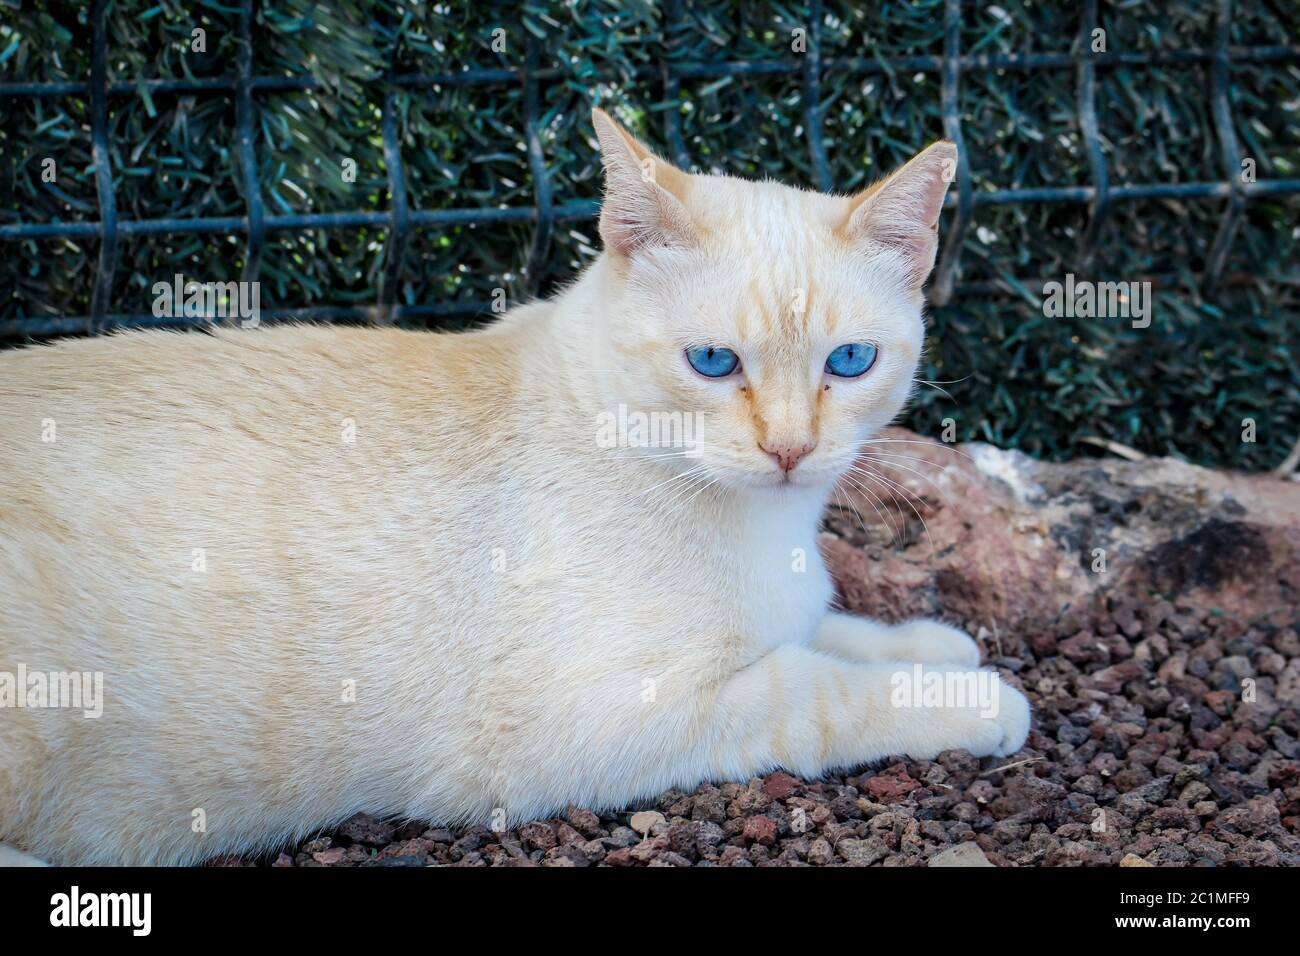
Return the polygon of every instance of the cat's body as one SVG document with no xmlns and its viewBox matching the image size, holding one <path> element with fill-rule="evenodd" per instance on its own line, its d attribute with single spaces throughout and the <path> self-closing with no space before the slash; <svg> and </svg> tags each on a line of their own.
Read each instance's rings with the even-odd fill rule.
<svg viewBox="0 0 1300 956">
<path fill-rule="evenodd" d="M 668 267 L 635 245 L 600 260 L 559 300 L 522 307 L 483 331 L 455 335 L 302 327 L 194 334 L 138 333 L 0 355 L 0 671 L 103 672 L 103 716 L 67 709 L 0 709 L 0 840 L 56 862 L 176 863 L 278 845 L 361 810 L 445 822 L 527 819 L 575 804 L 613 807 L 662 790 L 784 766 L 806 774 L 901 753 L 927 756 L 959 746 L 980 754 L 1014 752 L 1029 728 L 1024 698 L 1005 686 L 994 718 L 960 707 L 920 710 L 890 706 L 891 661 L 920 659 L 970 668 L 979 658 L 969 639 L 937 623 L 892 629 L 826 612 L 832 589 L 816 548 L 817 521 L 852 443 L 827 462 L 808 452 L 807 482 L 792 481 L 784 429 L 813 426 L 825 446 L 837 426 L 856 437 L 891 419 L 909 388 L 920 339 L 906 323 L 874 332 L 883 357 L 871 408 L 835 410 L 819 379 L 805 391 L 759 363 L 735 396 L 666 362 L 644 381 L 626 381 L 628 364 L 667 332 L 610 333 L 611 311 Z M 765 203 L 805 204 L 826 221 L 826 251 L 791 248 L 746 282 L 748 336 L 772 336 L 766 362 L 809 334 L 779 306 L 789 287 L 801 288 L 817 321 L 853 325 L 822 314 L 844 298 L 810 263 L 828 252 L 843 200 L 718 179 L 715 198 L 695 194 L 694 221 L 705 242 L 724 241 L 703 226 L 710 200 L 749 226 L 718 257 L 763 242 Z M 600 416 L 632 409 L 696 407 L 707 408 L 700 459 L 598 442 Z M 760 429 L 758 460 L 783 479 L 740 480 L 754 437 L 732 440 L 729 413 Z M 677 387 L 715 389 L 693 400 Z M 620 239 L 606 212 L 607 245 Z"/>
</svg>

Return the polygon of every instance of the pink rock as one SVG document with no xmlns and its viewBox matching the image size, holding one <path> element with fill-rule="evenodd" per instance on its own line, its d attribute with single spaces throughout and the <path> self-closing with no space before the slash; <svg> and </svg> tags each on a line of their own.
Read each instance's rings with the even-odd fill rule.
<svg viewBox="0 0 1300 956">
<path fill-rule="evenodd" d="M 865 789 L 876 801 L 888 803 L 900 799 L 921 786 L 919 782 L 910 777 L 901 764 L 897 764 L 865 780 Z"/>
<path fill-rule="evenodd" d="M 901 429 L 886 429 L 880 437 L 901 443 L 869 446 L 874 459 L 859 462 L 890 480 L 873 489 L 882 501 L 874 502 L 853 487 L 840 488 L 837 500 L 847 500 L 864 517 L 833 508 L 821 544 L 845 608 L 893 622 L 922 615 L 1002 625 L 999 637 L 1014 655 L 1014 642 L 1035 630 L 1055 631 L 1067 605 L 1084 630 L 1100 601 L 1146 605 L 1153 590 L 1174 604 L 1222 608 L 1225 617 L 1249 621 L 1288 606 L 1300 582 L 1300 484 L 1267 476 L 1212 471 L 1164 457 L 1134 462 L 1111 457 L 1050 464 L 976 442 L 953 448 Z M 887 491 L 888 482 L 903 486 L 908 493 Z M 1136 618 L 1125 632 L 1139 632 Z M 1112 503 L 1100 512 L 1096 502 Z"/>
<path fill-rule="evenodd" d="M 784 772 L 775 772 L 765 778 L 763 788 L 768 797 L 774 800 L 784 800 L 791 796 L 800 785 L 800 780 Z"/>
<path fill-rule="evenodd" d="M 742 835 L 747 840 L 766 846 L 773 846 L 776 842 L 778 831 L 777 823 L 773 818 L 763 815 L 746 818 Z"/>
</svg>

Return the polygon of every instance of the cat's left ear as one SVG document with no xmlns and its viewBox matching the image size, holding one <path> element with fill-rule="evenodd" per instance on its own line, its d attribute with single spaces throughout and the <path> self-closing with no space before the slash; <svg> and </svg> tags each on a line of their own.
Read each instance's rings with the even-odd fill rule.
<svg viewBox="0 0 1300 956">
<path fill-rule="evenodd" d="M 923 284 L 934 264 L 938 243 L 938 220 L 949 184 L 956 175 L 958 153 L 956 145 L 949 141 L 940 141 L 925 149 L 900 169 L 872 187 L 849 200 L 850 210 L 839 230 L 843 238 L 870 253 L 884 253 L 896 255 L 903 261 L 912 285 L 918 287 Z"/>
<path fill-rule="evenodd" d="M 657 246 L 686 245 L 695 240 L 695 232 L 684 202 L 690 179 L 688 175 L 654 154 L 601 109 L 594 107 L 592 117 L 606 174 L 606 186 L 599 227 L 606 249 L 626 257 Z"/>
</svg>

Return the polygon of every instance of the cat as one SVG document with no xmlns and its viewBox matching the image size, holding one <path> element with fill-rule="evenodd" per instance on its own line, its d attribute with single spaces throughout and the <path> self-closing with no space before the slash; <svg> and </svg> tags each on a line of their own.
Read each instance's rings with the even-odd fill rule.
<svg viewBox="0 0 1300 956">
<path fill-rule="evenodd" d="M 833 488 L 871 435 L 896 417 L 910 395 L 923 341 L 923 295 L 957 147 L 941 140 L 873 187 L 849 198 L 676 169 L 598 109 L 592 115 L 607 182 L 598 226 L 605 250 L 558 298 L 521 305 L 481 330 L 440 333 L 299 325 L 195 332 L 139 331 L 11 351 L 0 358 L 0 670 L 102 676 L 101 716 L 66 706 L 0 708 L 0 843 L 57 864 L 189 864 L 224 853 L 267 853 L 360 812 L 452 824 L 516 822 L 578 806 L 615 809 L 672 787 L 747 778 L 780 767 L 808 777 L 901 754 L 923 759 L 960 747 L 977 756 L 1015 754 L 1031 726 L 1027 698 L 979 666 L 979 647 L 963 632 L 932 619 L 891 626 L 832 610 L 832 584 L 817 548 L 819 521 Z M 996 700 L 910 706 L 898 695 L 900 678 L 956 679 L 985 678 Z M 628 425 L 692 421 L 691 441 L 653 443 Z"/>
</svg>

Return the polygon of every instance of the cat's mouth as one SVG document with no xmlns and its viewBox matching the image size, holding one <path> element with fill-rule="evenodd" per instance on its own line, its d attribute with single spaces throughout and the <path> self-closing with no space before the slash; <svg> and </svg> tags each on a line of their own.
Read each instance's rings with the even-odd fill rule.
<svg viewBox="0 0 1300 956">
<path fill-rule="evenodd" d="M 780 489 L 805 488 L 826 484 L 827 480 L 821 469 L 800 467 L 788 470 L 777 467 L 770 472 L 765 472 L 758 482 L 765 487 Z"/>
</svg>

